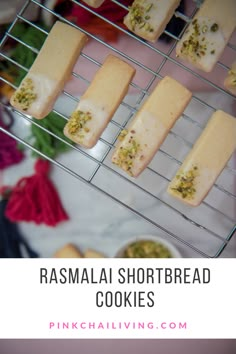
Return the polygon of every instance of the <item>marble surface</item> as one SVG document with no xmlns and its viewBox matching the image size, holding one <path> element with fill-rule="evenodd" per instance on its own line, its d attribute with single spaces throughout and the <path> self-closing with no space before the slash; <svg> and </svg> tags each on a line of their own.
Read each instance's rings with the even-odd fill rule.
<svg viewBox="0 0 236 354">
<path fill-rule="evenodd" d="M 110 163 L 110 153 L 104 141 L 112 142 L 118 131 L 117 126 L 111 123 L 103 134 L 102 139 L 94 148 L 86 152 L 94 159 L 93 161 L 76 150 L 72 150 L 60 156 L 57 161 L 74 174 L 81 177 L 78 179 L 56 166 L 52 167 L 51 178 L 57 187 L 64 206 L 70 217 L 69 221 L 61 224 L 55 228 L 50 228 L 43 225 L 37 227 L 32 223 L 21 223 L 20 227 L 22 232 L 34 249 L 38 251 L 41 257 L 51 257 L 55 251 L 69 242 L 78 246 L 82 251 L 88 248 L 103 252 L 107 257 L 113 257 L 123 244 L 138 235 L 147 234 L 160 236 L 173 243 L 179 250 L 184 257 L 201 257 L 183 242 L 187 243 L 209 255 L 214 255 L 223 241 L 214 234 L 225 237 L 232 226 L 232 222 L 203 205 L 193 210 L 173 200 L 166 193 L 167 182 L 148 169 L 135 181 L 123 177 L 122 173 Z M 14 185 L 20 177 L 33 174 L 34 160 L 26 149 L 27 156 L 23 162 L 6 170 L 2 177 L 2 183 L 8 185 Z M 209 204 L 215 206 L 226 213 L 231 219 L 235 219 L 235 200 L 227 197 L 215 187 L 205 201 Z M 173 134 L 170 134 L 163 145 L 161 150 L 174 155 L 181 162 L 190 148 Z M 187 139 L 190 143 L 194 142 L 202 130 L 182 117 L 171 131 Z M 155 157 L 150 166 L 154 170 L 171 179 L 178 166 L 163 154 L 158 153 Z M 212 112 L 204 106 L 200 107 L 193 99 L 185 113 L 205 125 Z M 233 101 L 229 98 L 220 103 L 220 97 L 213 93 L 198 94 L 198 96 L 214 106 L 219 106 L 231 113 L 235 112 Z M 29 122 L 16 114 L 14 132 L 21 138 L 25 140 L 29 133 Z M 235 193 L 235 178 L 225 170 L 216 183 Z M 57 109 L 68 115 L 71 108 L 68 98 L 62 97 L 57 101 Z M 234 237 L 223 253 L 222 257 L 236 257 L 236 241 Z M 113 119 L 117 123 L 122 124 L 127 114 L 125 106 L 121 106 Z M 184 213 L 189 218 L 211 230 L 212 234 L 196 227 L 182 217 L 179 213 Z M 96 170 L 105 153 L 109 153 L 104 162 L 105 167 L 100 167 L 98 171 L 89 184 L 83 181 L 89 180 Z M 126 206 L 161 226 L 156 227 L 124 206 Z M 126 102 L 135 107 L 136 97 L 132 96 L 126 97 Z M 182 242 L 177 241 L 166 233 L 165 229 L 176 235 Z M 229 163 L 231 167 L 235 166 L 233 157 Z M 111 195 L 113 199 L 98 190 L 100 189 Z M 119 199 L 123 205 L 117 203 L 114 199 Z M 179 215 L 172 210 L 177 208 Z M 161 199 L 165 204 L 160 203 Z"/>
</svg>

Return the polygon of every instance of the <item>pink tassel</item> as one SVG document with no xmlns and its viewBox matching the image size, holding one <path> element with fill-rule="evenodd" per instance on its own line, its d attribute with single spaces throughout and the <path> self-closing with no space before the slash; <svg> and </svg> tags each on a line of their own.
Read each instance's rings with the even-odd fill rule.
<svg viewBox="0 0 236 354">
<path fill-rule="evenodd" d="M 10 221 L 15 222 L 25 221 L 26 222 L 34 222 L 39 225 L 43 223 L 49 226 L 55 226 L 60 222 L 68 220 L 68 217 L 63 208 L 57 192 L 54 186 L 48 177 L 50 165 L 47 160 L 37 160 L 35 166 L 35 174 L 29 177 L 25 177 L 21 178 L 11 192 L 11 194 L 6 208 L 5 215 Z"/>
</svg>

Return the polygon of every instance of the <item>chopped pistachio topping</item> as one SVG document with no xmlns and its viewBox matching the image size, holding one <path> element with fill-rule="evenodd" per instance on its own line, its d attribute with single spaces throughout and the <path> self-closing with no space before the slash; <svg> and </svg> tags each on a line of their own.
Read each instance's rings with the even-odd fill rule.
<svg viewBox="0 0 236 354">
<path fill-rule="evenodd" d="M 172 258 L 172 255 L 168 248 L 162 244 L 158 242 L 150 240 L 142 240 L 134 242 L 127 247 L 124 252 L 124 258 Z"/>
<path fill-rule="evenodd" d="M 121 141 L 122 141 L 127 134 L 129 132 L 126 130 L 122 130 L 119 135 L 118 140 Z"/>
<path fill-rule="evenodd" d="M 236 76 L 234 76 L 231 80 L 231 84 L 232 86 L 236 86 Z"/>
<path fill-rule="evenodd" d="M 140 149 L 140 144 L 131 136 L 130 138 L 127 146 L 121 146 L 118 151 L 118 158 L 113 161 L 115 164 L 122 168 L 132 176 L 132 171 L 133 161 Z"/>
<path fill-rule="evenodd" d="M 202 33 L 206 33 L 208 30 L 208 26 L 207 25 L 203 25 L 202 29 Z"/>
<path fill-rule="evenodd" d="M 14 102 L 18 103 L 23 111 L 26 111 L 35 100 L 36 100 L 37 96 L 35 92 L 34 91 L 34 87 L 33 82 L 31 78 L 27 78 L 23 80 L 21 86 L 15 93 L 13 99 Z"/>
<path fill-rule="evenodd" d="M 216 23 L 214 23 L 211 27 L 211 31 L 213 32 L 217 32 L 219 28 L 219 25 Z"/>
<path fill-rule="evenodd" d="M 231 85 L 236 86 L 236 69 L 232 69 L 227 73 L 231 76 L 230 80 L 231 78 L 230 82 L 231 80 Z"/>
<path fill-rule="evenodd" d="M 192 199 L 194 196 L 196 192 L 195 184 L 195 180 L 198 174 L 198 167 L 196 166 L 195 165 L 192 169 L 186 172 L 180 174 L 176 176 L 177 181 L 176 186 L 171 189 L 175 191 L 179 193 L 180 193 L 183 199 Z"/>
<path fill-rule="evenodd" d="M 153 32 L 153 28 L 148 21 L 152 18 L 151 17 L 149 13 L 153 6 L 153 3 L 149 3 L 148 5 L 145 5 L 145 1 L 137 0 L 133 2 L 132 6 L 129 7 L 129 11 L 132 29 L 133 31 L 137 28 L 142 29 L 145 31 L 149 32 Z"/>
<path fill-rule="evenodd" d="M 207 43 L 205 35 L 208 31 L 214 32 L 218 31 L 219 27 L 218 24 L 214 23 L 209 29 L 209 26 L 204 23 L 201 26 L 196 18 L 192 23 L 193 29 L 193 31 L 188 39 L 184 41 L 181 49 L 181 53 L 188 56 L 189 55 L 194 59 L 196 59 L 196 57 L 200 58 L 206 55 L 207 50 L 208 46 L 209 43 Z M 210 50 L 210 54 L 215 54 L 215 49 Z"/>
<path fill-rule="evenodd" d="M 90 131 L 88 127 L 86 127 L 86 123 L 92 119 L 92 116 L 90 112 L 84 112 L 80 110 L 73 112 L 68 123 L 68 132 L 73 135 L 78 134 L 78 137 L 82 139 L 83 138 L 84 138 L 85 133 L 87 133 Z"/>
</svg>

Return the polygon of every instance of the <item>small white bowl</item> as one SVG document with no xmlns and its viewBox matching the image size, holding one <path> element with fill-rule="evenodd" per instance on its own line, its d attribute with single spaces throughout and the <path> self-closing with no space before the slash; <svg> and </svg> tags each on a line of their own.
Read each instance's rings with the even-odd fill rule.
<svg viewBox="0 0 236 354">
<path fill-rule="evenodd" d="M 154 241 L 161 244 L 167 248 L 170 252 L 172 256 L 172 258 L 180 258 L 182 257 L 178 249 L 170 242 L 158 236 L 150 235 L 141 235 L 133 238 L 126 242 L 118 251 L 115 255 L 114 257 L 117 258 L 123 258 L 124 252 L 128 246 L 138 241 Z"/>
</svg>

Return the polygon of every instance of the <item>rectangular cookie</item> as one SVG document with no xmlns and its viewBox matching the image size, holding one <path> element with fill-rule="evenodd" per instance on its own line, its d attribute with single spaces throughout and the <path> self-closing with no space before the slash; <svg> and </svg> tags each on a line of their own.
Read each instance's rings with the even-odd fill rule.
<svg viewBox="0 0 236 354">
<path fill-rule="evenodd" d="M 105 258 L 105 255 L 101 253 L 91 249 L 87 249 L 84 253 L 84 258 Z"/>
<path fill-rule="evenodd" d="M 96 143 L 117 109 L 127 92 L 131 81 L 135 73 L 135 69 L 130 65 L 117 57 L 109 54 L 108 56 L 103 64 L 96 74 L 88 88 L 81 98 L 76 110 L 72 114 L 64 129 L 64 134 L 73 141 L 86 148 L 92 148 Z"/>
<path fill-rule="evenodd" d="M 87 40 L 87 36 L 78 30 L 71 26 L 59 21 L 57 21 L 52 28 L 39 53 L 29 71 L 11 98 L 10 102 L 12 106 L 21 111 L 38 119 L 44 118 L 52 109 L 57 98 L 63 89 L 66 82 L 69 79 L 76 61 L 81 51 Z"/>
<path fill-rule="evenodd" d="M 188 104 L 192 96 L 192 93 L 180 83 L 170 77 L 166 76 L 158 84 L 152 93 L 139 110 L 127 131 L 121 132 L 120 141 L 118 144 L 112 157 L 112 162 L 117 165 L 133 177 L 137 177 L 146 167 L 152 159 L 166 137 L 172 127 L 183 112 Z"/>
<path fill-rule="evenodd" d="M 217 178 L 225 166 L 236 148 L 236 118 L 220 110 L 214 113 L 203 132 L 188 155 L 174 178 L 169 185 L 168 189 L 168 193 L 191 206 L 198 206 L 206 196 L 214 184 Z"/>
<path fill-rule="evenodd" d="M 81 258 L 83 257 L 81 253 L 78 248 L 74 245 L 69 243 L 70 244 L 67 244 L 63 247 L 61 249 L 57 250 L 53 257 L 56 258 Z"/>
<path fill-rule="evenodd" d="M 83 0 L 83 2 L 90 6 L 94 8 L 98 8 L 99 7 L 103 4 L 105 0 Z"/>
<path fill-rule="evenodd" d="M 228 73 L 227 77 L 225 78 L 224 85 L 226 89 L 234 95 L 236 95 L 236 61 L 232 64 L 231 68 Z"/>
<path fill-rule="evenodd" d="M 164 31 L 168 23 L 172 17 L 176 9 L 180 5 L 180 0 L 135 0 L 129 9 L 129 13 L 125 16 L 124 20 L 124 24 L 128 27 L 129 30 L 148 41 L 155 42 L 160 36 Z"/>
<path fill-rule="evenodd" d="M 183 36 L 176 46 L 176 56 L 186 60 L 194 66 L 206 72 L 211 72 L 220 57 L 234 30 L 236 25 L 236 0 L 205 0 L 203 4 L 188 27 Z"/>
</svg>

